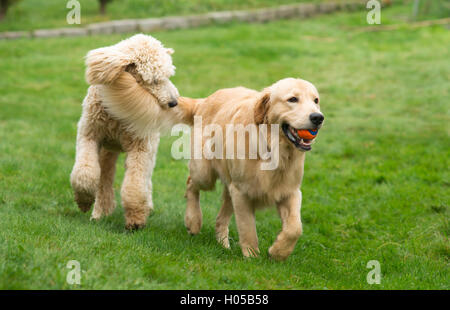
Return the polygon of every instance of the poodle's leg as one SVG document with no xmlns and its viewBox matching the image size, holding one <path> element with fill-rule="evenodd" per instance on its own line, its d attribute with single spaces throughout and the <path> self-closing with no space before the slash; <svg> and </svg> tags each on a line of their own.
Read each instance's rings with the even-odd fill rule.
<svg viewBox="0 0 450 310">
<path fill-rule="evenodd" d="M 298 239 L 302 233 L 302 225 L 300 216 L 301 202 L 301 192 L 298 191 L 277 204 L 277 208 L 282 221 L 282 229 L 273 245 L 269 249 L 269 253 L 272 258 L 279 260 L 284 260 L 290 255 L 293 250 Z"/>
<path fill-rule="evenodd" d="M 216 219 L 216 239 L 222 246 L 226 248 L 230 248 L 229 239 L 229 224 L 231 217 L 233 213 L 233 208 L 231 198 L 228 190 L 226 186 L 224 186 L 222 195 L 223 201 L 221 208 L 218 215 Z"/>
<path fill-rule="evenodd" d="M 110 215 L 115 209 L 116 205 L 113 186 L 116 167 L 116 163 L 119 153 L 102 148 L 100 152 L 100 164 L 101 170 L 100 183 L 95 200 L 94 209 L 91 216 L 91 219 L 96 220 L 100 219 L 104 215 Z"/>
<path fill-rule="evenodd" d="M 143 147 L 139 145 L 128 151 L 125 166 L 126 170 L 124 179 L 121 190 L 122 203 L 125 210 L 126 225 L 126 229 L 133 230 L 141 228 L 145 226 L 147 218 L 150 212 L 150 202 L 149 198 L 147 177 L 149 174 L 149 169 L 154 166 L 151 155 L 150 157 L 148 147 Z"/>
<path fill-rule="evenodd" d="M 232 184 L 229 187 L 229 191 L 231 198 L 238 230 L 241 249 L 245 257 L 257 257 L 259 253 L 258 242 L 255 223 L 255 211 L 253 206 L 246 196 L 241 192 Z"/>
<path fill-rule="evenodd" d="M 86 213 L 94 202 L 99 182 L 100 176 L 99 153 L 99 146 L 97 141 L 80 133 L 80 129 L 77 136 L 76 155 L 76 159 L 70 178 L 72 187 L 74 191 L 75 200 L 79 208 Z"/>
<path fill-rule="evenodd" d="M 200 207 L 199 198 L 199 189 L 195 186 L 193 181 L 190 175 L 187 180 L 187 187 L 185 196 L 187 199 L 187 203 L 185 217 L 185 225 L 187 229 L 190 234 L 194 235 L 199 233 L 202 225 L 202 212 Z"/>
</svg>

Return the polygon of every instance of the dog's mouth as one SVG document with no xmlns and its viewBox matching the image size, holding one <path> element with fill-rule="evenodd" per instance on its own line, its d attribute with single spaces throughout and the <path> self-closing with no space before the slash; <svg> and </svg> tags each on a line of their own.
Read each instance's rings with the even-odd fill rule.
<svg viewBox="0 0 450 310">
<path fill-rule="evenodd" d="M 308 151 L 312 149 L 311 145 L 314 141 L 314 137 L 313 139 L 307 139 L 299 137 L 297 131 L 300 130 L 293 127 L 286 123 L 282 123 L 282 128 L 283 132 L 287 138 L 291 143 L 293 143 L 296 148 L 304 151 Z"/>
</svg>

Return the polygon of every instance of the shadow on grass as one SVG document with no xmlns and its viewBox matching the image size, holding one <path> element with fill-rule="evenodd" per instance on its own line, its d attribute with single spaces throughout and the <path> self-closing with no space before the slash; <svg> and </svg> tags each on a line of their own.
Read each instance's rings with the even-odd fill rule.
<svg viewBox="0 0 450 310">
<path fill-rule="evenodd" d="M 111 215 L 104 217 L 97 221 L 90 220 L 90 214 L 92 209 L 84 214 L 75 204 L 70 205 L 72 206 L 57 210 L 54 214 L 67 220 L 67 225 L 75 225 L 82 230 L 93 234 L 102 230 L 108 234 L 112 234 L 120 238 L 131 239 L 140 247 L 145 248 L 151 246 L 162 252 L 170 252 L 175 255 L 182 255 L 192 259 L 196 258 L 200 255 L 205 255 L 210 259 L 231 259 L 242 258 L 237 236 L 230 232 L 230 237 L 231 249 L 225 249 L 219 245 L 215 238 L 214 225 L 206 224 L 198 235 L 193 236 L 189 235 L 184 225 L 183 218 L 173 221 L 174 217 L 168 217 L 166 213 L 158 210 L 152 212 L 148 219 L 146 226 L 140 230 L 130 232 L 125 229 L 124 213 L 123 208 L 119 205 Z M 262 257 L 266 256 L 263 252 Z"/>
</svg>

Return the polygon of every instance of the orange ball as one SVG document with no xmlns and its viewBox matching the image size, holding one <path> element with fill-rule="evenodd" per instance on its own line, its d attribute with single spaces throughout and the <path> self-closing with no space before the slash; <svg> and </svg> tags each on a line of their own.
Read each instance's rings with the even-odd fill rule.
<svg viewBox="0 0 450 310">
<path fill-rule="evenodd" d="M 297 133 L 301 139 L 307 139 L 311 140 L 315 138 L 318 132 L 318 130 L 312 130 L 300 129 L 302 130 L 298 130 Z"/>
</svg>

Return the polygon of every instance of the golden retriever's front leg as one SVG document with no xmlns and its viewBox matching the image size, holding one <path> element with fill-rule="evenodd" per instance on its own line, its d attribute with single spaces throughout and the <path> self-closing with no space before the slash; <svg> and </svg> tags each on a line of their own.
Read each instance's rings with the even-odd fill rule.
<svg viewBox="0 0 450 310">
<path fill-rule="evenodd" d="M 185 196 L 187 200 L 186 210 L 185 215 L 185 225 L 189 233 L 194 235 L 199 233 L 202 225 L 202 212 L 200 207 L 199 198 L 199 191 L 194 184 L 191 177 L 189 175 L 187 182 L 187 187 Z"/>
<path fill-rule="evenodd" d="M 255 218 L 255 211 L 253 206 L 246 196 L 242 193 L 232 184 L 229 187 L 229 191 L 231 198 L 238 230 L 240 244 L 244 257 L 256 257 L 259 255 L 258 240 L 256 231 Z"/>
<path fill-rule="evenodd" d="M 113 186 L 116 166 L 116 162 L 119 154 L 118 152 L 109 151 L 104 148 L 102 148 L 100 152 L 100 162 L 101 172 L 99 188 L 98 189 L 95 200 L 94 209 L 91 216 L 91 219 L 96 220 L 100 219 L 103 215 L 107 215 L 111 214 L 114 210 L 116 205 L 115 201 L 114 192 Z"/>
<path fill-rule="evenodd" d="M 272 258 L 279 260 L 284 260 L 290 255 L 293 250 L 298 239 L 302 233 L 302 225 L 300 216 L 301 202 L 301 192 L 299 190 L 290 196 L 277 204 L 278 211 L 282 221 L 282 229 L 273 245 L 269 249 L 269 253 Z"/>
<path fill-rule="evenodd" d="M 155 166 L 151 162 L 153 157 L 146 148 L 142 148 L 141 146 L 138 146 L 128 151 L 125 166 L 126 170 L 124 179 L 121 190 L 122 203 L 125 210 L 126 225 L 126 229 L 133 230 L 141 228 L 145 226 L 147 218 L 152 208 L 150 204 L 151 200 L 148 191 L 148 183 L 146 178 L 149 174 L 148 170 Z"/>
<path fill-rule="evenodd" d="M 228 190 L 226 186 L 224 186 L 223 191 L 223 199 L 222 206 L 216 219 L 216 239 L 222 246 L 226 248 L 230 248 L 229 239 L 229 224 L 231 217 L 233 213 L 233 208 L 231 198 Z"/>
</svg>

